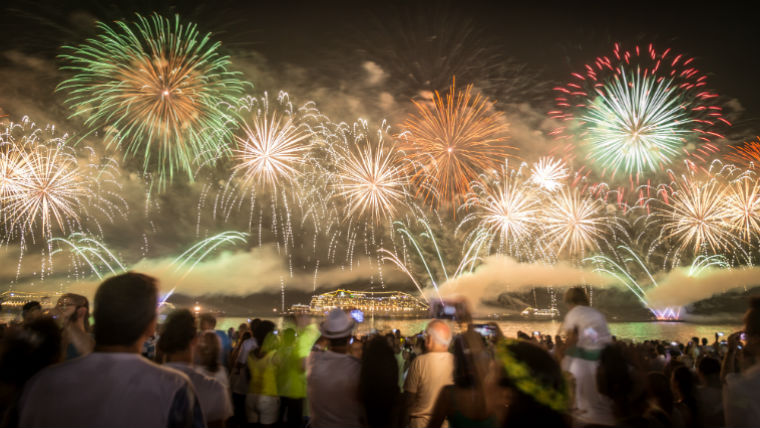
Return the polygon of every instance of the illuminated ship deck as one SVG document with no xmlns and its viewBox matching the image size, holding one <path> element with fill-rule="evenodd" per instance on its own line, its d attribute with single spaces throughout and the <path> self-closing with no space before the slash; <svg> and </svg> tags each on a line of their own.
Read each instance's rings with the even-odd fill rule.
<svg viewBox="0 0 760 428">
<path fill-rule="evenodd" d="M 428 305 L 418 298 L 406 293 L 397 291 L 356 291 L 340 289 L 333 291 L 313 296 L 309 305 L 292 305 L 291 312 L 315 315 L 321 315 L 335 308 L 346 310 L 352 310 L 357 309 L 363 311 L 366 316 L 411 317 L 426 316 L 429 309 Z"/>
</svg>

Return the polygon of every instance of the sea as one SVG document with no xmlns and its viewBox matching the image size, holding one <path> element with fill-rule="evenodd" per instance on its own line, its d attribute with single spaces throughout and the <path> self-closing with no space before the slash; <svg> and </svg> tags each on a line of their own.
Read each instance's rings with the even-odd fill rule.
<svg viewBox="0 0 760 428">
<path fill-rule="evenodd" d="M 736 323 L 704 323 L 656 321 L 646 322 L 609 322 L 610 332 L 619 339 L 625 339 L 637 342 L 654 339 L 680 342 L 685 343 L 693 337 L 706 338 L 712 343 L 716 333 L 723 333 L 725 337 L 743 328 L 738 318 Z M 404 336 L 410 336 L 423 331 L 429 320 L 425 319 L 411 319 L 365 318 L 364 322 L 360 323 L 356 330 L 356 335 L 365 335 L 374 330 L 381 332 L 387 332 L 398 328 Z M 496 321 L 506 337 L 516 338 L 519 330 L 531 336 L 535 331 L 541 334 L 557 334 L 561 325 L 559 321 L 519 320 Z M 231 327 L 236 329 L 242 323 L 249 322 L 248 318 L 228 317 L 218 319 L 217 328 L 225 330 Z M 284 317 L 267 317 L 279 327 L 283 325 Z M 474 322 L 487 323 L 492 320 L 477 320 Z"/>
</svg>

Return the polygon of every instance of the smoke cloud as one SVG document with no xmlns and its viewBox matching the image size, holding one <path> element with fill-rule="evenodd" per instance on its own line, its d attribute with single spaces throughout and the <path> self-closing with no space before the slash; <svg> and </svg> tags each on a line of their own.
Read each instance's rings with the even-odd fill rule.
<svg viewBox="0 0 760 428">
<path fill-rule="evenodd" d="M 647 300 L 651 306 L 657 308 L 683 306 L 701 300 L 709 298 L 716 294 L 740 288 L 760 285 L 760 267 L 747 267 L 731 269 L 707 269 L 696 277 L 689 277 L 687 268 L 679 268 L 669 273 L 659 282 L 657 287 L 650 288 L 647 292 Z"/>
<path fill-rule="evenodd" d="M 485 298 L 493 298 L 504 292 L 515 291 L 520 291 L 534 287 L 569 287 L 579 285 L 606 286 L 611 284 L 611 279 L 593 271 L 576 267 L 563 261 L 553 265 L 538 263 L 521 263 L 510 257 L 499 255 L 493 255 L 484 259 L 484 263 L 472 273 L 463 275 L 446 282 L 439 287 L 439 291 L 442 297 L 464 296 L 474 303 L 479 302 Z M 429 290 L 429 295 L 434 295 L 434 290 Z"/>
</svg>

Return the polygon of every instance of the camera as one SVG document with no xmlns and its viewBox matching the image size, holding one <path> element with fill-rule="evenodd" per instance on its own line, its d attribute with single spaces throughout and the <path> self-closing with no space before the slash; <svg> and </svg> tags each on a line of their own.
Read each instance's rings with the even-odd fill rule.
<svg viewBox="0 0 760 428">
<path fill-rule="evenodd" d="M 464 320 L 467 311 L 463 302 L 449 302 L 442 300 L 433 300 L 431 307 L 431 313 L 432 317 L 437 319 L 460 320 Z"/>
</svg>

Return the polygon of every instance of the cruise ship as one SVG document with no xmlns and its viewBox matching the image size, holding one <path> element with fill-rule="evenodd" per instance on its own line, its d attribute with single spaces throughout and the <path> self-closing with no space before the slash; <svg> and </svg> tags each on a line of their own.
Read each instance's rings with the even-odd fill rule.
<svg viewBox="0 0 760 428">
<path fill-rule="evenodd" d="M 401 317 L 407 317 L 412 318 L 429 316 L 429 306 L 422 300 L 407 293 L 396 291 L 356 291 L 339 289 L 334 291 L 313 296 L 309 305 L 291 305 L 291 312 L 295 313 L 313 315 L 322 315 L 335 308 L 346 310 L 361 310 L 365 316 L 390 317 L 396 318 Z"/>
</svg>

